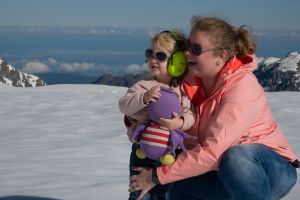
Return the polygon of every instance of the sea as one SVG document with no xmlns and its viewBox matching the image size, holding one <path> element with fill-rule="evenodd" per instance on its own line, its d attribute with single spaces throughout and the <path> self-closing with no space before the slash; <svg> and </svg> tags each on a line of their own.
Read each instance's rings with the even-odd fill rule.
<svg viewBox="0 0 300 200">
<path fill-rule="evenodd" d="M 114 75 L 122 75 L 128 72 L 128 67 L 133 66 L 142 68 L 145 62 L 144 53 L 149 44 L 149 39 L 153 33 L 161 31 L 161 28 L 137 28 L 93 27 L 31 27 L 21 26 L 15 27 L 5 26 L 0 28 L 0 56 L 4 58 L 8 63 L 13 65 L 16 69 L 23 69 L 29 62 L 42 63 L 48 66 L 48 72 L 57 72 L 62 71 L 61 66 L 66 66 L 75 67 L 69 72 L 95 76 L 99 76 L 104 73 L 110 73 Z M 253 33 L 257 46 L 257 56 L 262 57 L 283 57 L 290 52 L 300 51 L 300 30 L 279 30 L 254 30 Z M 187 34 L 188 30 L 183 30 Z"/>
</svg>

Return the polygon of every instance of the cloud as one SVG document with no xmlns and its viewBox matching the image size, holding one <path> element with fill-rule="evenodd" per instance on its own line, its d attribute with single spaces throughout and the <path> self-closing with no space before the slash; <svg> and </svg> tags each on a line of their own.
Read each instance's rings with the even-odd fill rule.
<svg viewBox="0 0 300 200">
<path fill-rule="evenodd" d="M 36 60 L 28 61 L 24 61 L 24 66 L 21 70 L 28 73 L 43 73 L 52 72 L 75 73 L 79 73 L 92 75 L 109 74 L 115 75 L 117 76 L 125 74 L 137 74 L 142 73 L 148 71 L 148 67 L 146 63 L 142 64 L 132 64 L 120 66 L 110 66 L 103 64 L 90 63 L 86 62 L 80 63 L 73 63 L 61 62 L 58 60 L 51 58 L 49 58 L 42 61 Z"/>
<path fill-rule="evenodd" d="M 39 61 L 30 61 L 25 64 L 25 66 L 20 70 L 27 73 L 46 73 L 50 71 L 48 65 L 45 64 Z"/>
<path fill-rule="evenodd" d="M 95 64 L 93 63 L 63 63 L 59 64 L 59 69 L 63 72 L 67 72 L 71 73 L 76 72 L 81 72 L 91 70 L 95 68 Z"/>
<path fill-rule="evenodd" d="M 253 31 L 253 34 L 257 37 L 264 37 L 272 39 L 280 39 L 278 38 L 284 39 L 288 39 L 286 38 L 293 39 L 299 39 L 300 37 L 300 30 L 296 30 L 284 29 L 283 30 L 279 29 L 268 29 L 262 30 L 264 29 L 260 29 Z"/>
<path fill-rule="evenodd" d="M 136 64 L 131 64 L 127 66 L 124 71 L 127 73 L 132 74 L 138 74 L 140 73 L 148 70 L 147 64 L 140 65 Z"/>
<path fill-rule="evenodd" d="M 101 27 L 89 26 L 29 26 L 24 25 L 26 26 L 1 26 L 0 30 L 0 34 L 1 32 L 16 33 L 39 33 L 46 34 L 44 33 L 53 34 L 57 34 L 78 35 L 82 35 L 105 36 L 113 36 L 120 35 L 118 36 L 129 35 L 141 35 L 145 36 L 147 32 L 148 32 L 149 28 L 139 27 L 117 27 L 105 26 Z M 151 30 L 159 30 L 161 29 L 155 28 L 150 28 L 150 31 Z"/>
<path fill-rule="evenodd" d="M 52 58 L 48 58 L 48 62 L 50 65 L 54 65 L 58 64 L 58 61 Z"/>
</svg>

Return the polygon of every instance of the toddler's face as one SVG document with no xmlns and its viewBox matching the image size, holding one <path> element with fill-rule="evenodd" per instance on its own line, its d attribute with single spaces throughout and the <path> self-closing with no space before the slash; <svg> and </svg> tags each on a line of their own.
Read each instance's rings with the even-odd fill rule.
<svg viewBox="0 0 300 200">
<path fill-rule="evenodd" d="M 146 50 L 146 55 L 148 66 L 150 72 L 158 81 L 163 80 L 170 80 L 170 76 L 168 72 L 167 66 L 169 62 L 170 55 L 166 49 L 156 46 L 154 46 L 150 49 Z"/>
</svg>

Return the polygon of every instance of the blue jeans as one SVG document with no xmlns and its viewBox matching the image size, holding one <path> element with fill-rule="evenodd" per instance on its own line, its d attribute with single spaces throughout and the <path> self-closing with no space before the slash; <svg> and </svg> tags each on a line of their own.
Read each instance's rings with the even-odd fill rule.
<svg viewBox="0 0 300 200">
<path fill-rule="evenodd" d="M 137 144 L 133 144 L 132 147 L 132 149 L 130 157 L 130 162 L 129 166 L 130 176 L 133 175 L 137 174 L 139 173 L 133 170 L 132 169 L 133 166 L 141 166 L 146 167 L 155 168 L 161 165 L 160 161 L 156 161 L 148 158 L 142 159 L 138 158 L 136 155 L 136 149 L 140 146 Z M 166 193 L 168 189 L 168 185 L 157 185 L 152 189 L 144 196 L 142 200 L 165 200 L 165 193 Z M 129 195 L 129 200 L 136 200 L 140 193 L 140 191 L 135 191 L 137 192 L 131 192 Z"/>
<path fill-rule="evenodd" d="M 223 200 L 227 199 L 244 200 L 261 200 L 280 199 L 288 193 L 296 183 L 297 177 L 296 169 L 286 160 L 274 151 L 262 144 L 244 144 L 229 148 L 223 155 L 219 168 L 219 172 L 216 171 L 212 171 L 205 174 L 172 183 L 169 188 L 168 197 L 169 200 Z"/>
</svg>

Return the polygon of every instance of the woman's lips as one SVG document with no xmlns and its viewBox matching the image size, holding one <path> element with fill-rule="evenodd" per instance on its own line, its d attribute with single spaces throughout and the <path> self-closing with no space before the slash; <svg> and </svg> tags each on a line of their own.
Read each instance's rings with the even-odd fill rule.
<svg viewBox="0 0 300 200">
<path fill-rule="evenodd" d="M 196 62 L 190 61 L 188 61 L 188 66 L 191 67 L 195 66 L 196 64 Z"/>
</svg>

